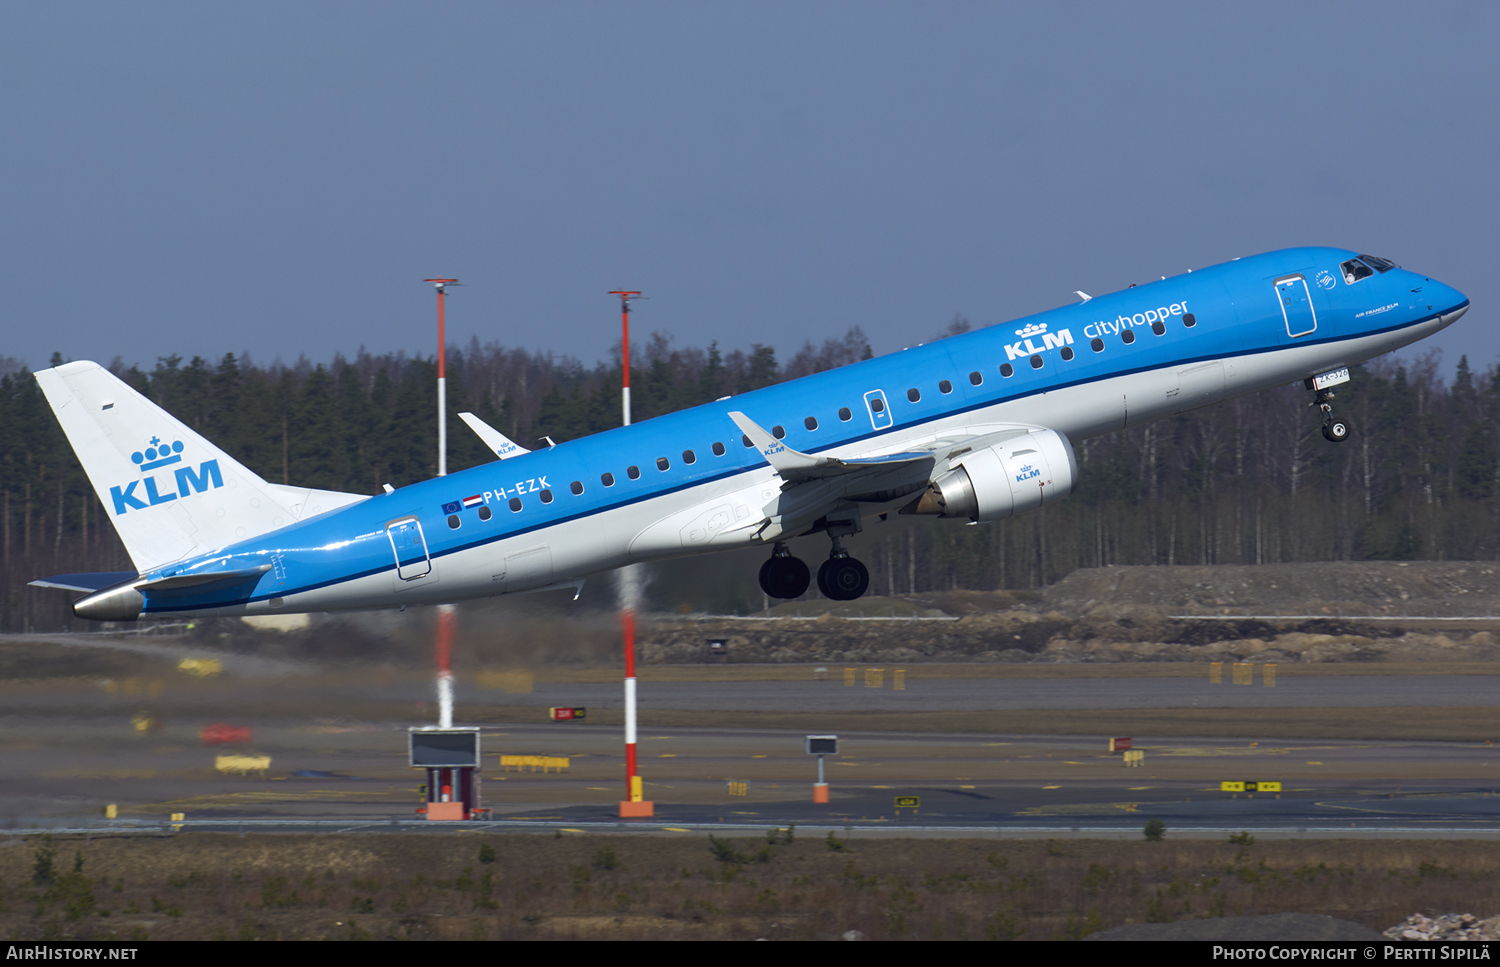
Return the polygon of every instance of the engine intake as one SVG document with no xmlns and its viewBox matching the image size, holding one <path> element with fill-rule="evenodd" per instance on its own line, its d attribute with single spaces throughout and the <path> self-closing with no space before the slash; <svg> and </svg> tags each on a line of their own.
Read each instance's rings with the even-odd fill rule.
<svg viewBox="0 0 1500 967">
<path fill-rule="evenodd" d="M 965 518 L 977 522 L 994 521 L 1059 500 L 1068 495 L 1075 485 L 1078 474 L 1075 454 L 1066 436 L 1056 430 L 1038 430 L 964 455 L 957 460 L 954 468 L 932 483 L 920 497 L 901 512 L 911 514 L 931 514 L 947 518 Z"/>
</svg>

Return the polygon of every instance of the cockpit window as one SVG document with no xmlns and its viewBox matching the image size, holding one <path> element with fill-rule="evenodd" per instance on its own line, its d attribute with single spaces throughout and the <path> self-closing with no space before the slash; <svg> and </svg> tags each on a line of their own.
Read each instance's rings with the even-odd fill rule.
<svg viewBox="0 0 1500 967">
<path fill-rule="evenodd" d="M 1341 268 L 1346 284 L 1353 284 L 1358 281 L 1374 274 L 1373 268 L 1356 259 L 1341 263 Z"/>
<path fill-rule="evenodd" d="M 1398 267 L 1396 264 L 1386 259 L 1366 254 L 1361 254 L 1359 259 L 1382 274 Z"/>
</svg>

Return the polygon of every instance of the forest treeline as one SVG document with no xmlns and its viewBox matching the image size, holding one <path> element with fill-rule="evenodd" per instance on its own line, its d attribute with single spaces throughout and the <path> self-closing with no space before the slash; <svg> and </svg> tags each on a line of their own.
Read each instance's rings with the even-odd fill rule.
<svg viewBox="0 0 1500 967">
<path fill-rule="evenodd" d="M 871 569 L 872 593 L 1034 587 L 1054 582 L 1076 568 L 1114 564 L 1235 563 L 1376 559 L 1500 559 L 1496 526 L 1500 370 L 1472 371 L 1465 357 L 1449 375 L 1435 352 L 1405 362 L 1386 358 L 1358 368 L 1338 393 L 1337 412 L 1353 424 L 1352 439 L 1338 446 L 1322 439 L 1310 394 L 1299 385 L 1282 387 L 1077 444 L 1081 481 L 1070 498 L 1036 513 L 984 527 L 927 519 L 873 527 L 850 544 Z M 217 361 L 163 357 L 149 370 L 114 362 L 111 371 L 269 481 L 371 494 L 436 474 L 435 359 L 364 352 L 325 363 L 261 364 L 229 354 Z M 68 593 L 25 587 L 27 580 L 57 572 L 129 569 L 129 560 L 30 372 L 0 356 L 0 581 L 0 631 L 53 630 L 72 622 Z M 587 368 L 577 360 L 474 341 L 447 357 L 450 472 L 487 462 L 490 454 L 455 416 L 470 410 L 527 447 L 547 436 L 559 443 L 620 425 L 619 359 Z M 771 346 L 678 348 L 658 333 L 631 355 L 633 414 L 635 421 L 869 358 L 870 345 L 857 327 L 780 362 Z M 730 601 L 697 602 L 706 607 L 760 607 L 759 591 L 748 587 Z M 958 318 L 943 336 L 968 329 Z"/>
</svg>

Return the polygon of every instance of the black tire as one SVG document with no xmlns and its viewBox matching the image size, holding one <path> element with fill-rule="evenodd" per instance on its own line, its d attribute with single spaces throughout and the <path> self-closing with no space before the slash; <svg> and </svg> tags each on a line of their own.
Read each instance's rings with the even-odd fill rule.
<svg viewBox="0 0 1500 967">
<path fill-rule="evenodd" d="M 773 586 L 770 579 L 774 558 L 769 558 L 762 565 L 759 571 L 759 584 L 764 594 L 768 596 L 776 596 L 773 591 Z"/>
<path fill-rule="evenodd" d="M 790 599 L 800 597 L 805 593 L 810 582 L 810 573 L 806 564 L 796 557 L 775 557 L 768 561 L 767 581 L 765 587 L 766 592 L 769 596 L 784 599 Z"/>
<path fill-rule="evenodd" d="M 855 558 L 840 558 L 827 561 L 827 572 L 824 582 L 827 586 L 828 596 L 834 600 L 849 601 L 859 598 L 868 590 L 869 576 L 867 568 Z"/>
<path fill-rule="evenodd" d="M 825 598 L 834 599 L 827 582 L 827 575 L 833 559 L 830 558 L 822 563 L 819 568 L 816 575 L 816 585 L 820 594 Z"/>
<path fill-rule="evenodd" d="M 1322 431 L 1325 438 L 1331 442 L 1341 443 L 1347 440 L 1350 434 L 1350 427 L 1346 421 L 1335 419 L 1323 425 Z"/>
</svg>

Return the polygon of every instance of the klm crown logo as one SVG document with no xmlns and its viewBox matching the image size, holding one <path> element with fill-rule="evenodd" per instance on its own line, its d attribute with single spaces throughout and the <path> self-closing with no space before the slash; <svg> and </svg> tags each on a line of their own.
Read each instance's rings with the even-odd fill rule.
<svg viewBox="0 0 1500 967">
<path fill-rule="evenodd" d="M 149 441 L 150 445 L 143 451 L 137 451 L 131 454 L 132 461 L 137 464 L 143 473 L 163 466 L 180 462 L 184 445 L 180 440 L 168 445 L 162 442 L 159 437 L 154 436 Z"/>
<path fill-rule="evenodd" d="M 183 466 L 172 472 L 172 477 L 164 481 L 153 475 L 131 481 L 123 487 L 116 486 L 109 488 L 115 514 L 120 515 L 132 509 L 144 509 L 198 493 L 225 486 L 217 459 L 210 459 L 200 464 L 196 471 L 190 466 Z M 182 462 L 183 442 L 177 439 L 168 444 L 157 436 L 152 436 L 146 447 L 130 455 L 142 474 Z M 137 487 L 141 487 L 141 495 L 136 494 Z"/>
<path fill-rule="evenodd" d="M 1015 331 L 1017 336 L 1024 339 L 1047 332 L 1047 324 L 1043 323 L 1039 324 L 1035 323 L 1030 323 L 1023 328 Z"/>
</svg>

